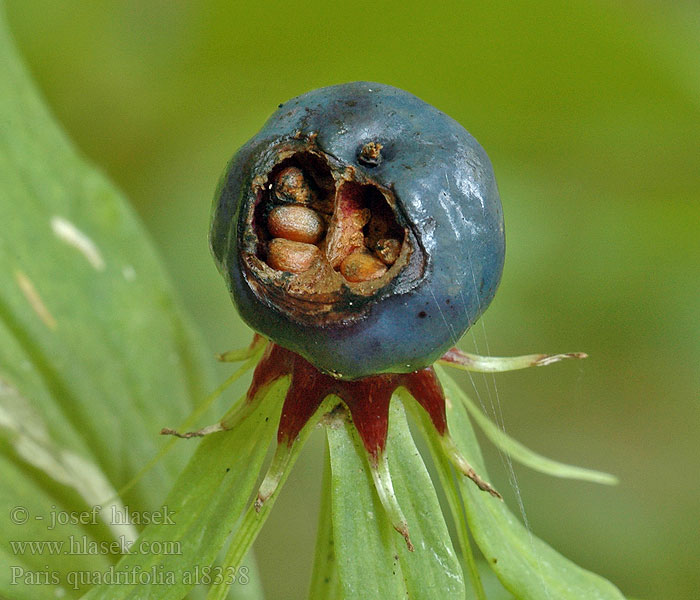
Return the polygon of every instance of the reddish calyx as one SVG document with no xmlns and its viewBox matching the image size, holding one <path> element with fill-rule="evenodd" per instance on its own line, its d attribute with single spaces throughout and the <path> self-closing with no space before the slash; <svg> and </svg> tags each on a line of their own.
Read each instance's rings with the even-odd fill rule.
<svg viewBox="0 0 700 600">
<path fill-rule="evenodd" d="M 278 431 L 278 443 L 290 445 L 295 441 L 301 430 L 327 396 L 336 395 L 343 401 L 349 410 L 353 421 L 372 462 L 376 464 L 378 456 L 384 450 L 387 436 L 389 403 L 393 392 L 399 387 L 405 387 L 426 411 L 439 434 L 444 435 L 447 429 L 444 392 L 432 367 L 405 374 L 380 374 L 353 381 L 339 380 L 321 372 L 300 356 L 271 342 L 256 369 L 246 399 L 252 403 L 260 390 L 283 376 L 291 375 L 291 381 L 284 403 Z"/>
<path fill-rule="evenodd" d="M 346 407 L 356 430 L 366 450 L 371 474 L 378 496 L 393 526 L 404 537 L 409 551 L 414 549 L 409 533 L 408 525 L 394 492 L 385 446 L 387 442 L 389 407 L 393 392 L 402 387 L 425 409 L 438 435 L 437 440 L 440 449 L 453 465 L 481 489 L 498 498 L 500 494 L 473 469 L 447 431 L 446 399 L 441 385 L 433 368 L 429 367 L 409 373 L 388 373 L 375 375 L 352 381 L 341 380 L 321 372 L 298 354 L 267 341 L 256 333 L 250 348 L 218 355 L 220 360 L 228 362 L 256 359 L 265 345 L 262 357 L 256 367 L 245 402 L 236 406 L 219 422 L 196 431 L 182 432 L 164 428 L 160 433 L 188 438 L 233 430 L 239 422 L 256 410 L 272 384 L 285 376 L 290 378 L 283 405 L 277 435 L 277 447 L 267 472 L 259 488 L 254 507 L 258 512 L 274 494 L 294 461 L 295 442 L 303 440 L 311 429 L 305 425 L 312 421 L 327 397 L 336 395 Z M 539 354 L 511 357 L 488 357 L 473 355 L 452 347 L 438 362 L 472 371 L 495 372 L 544 365 L 570 358 L 584 358 L 586 354 L 578 353 L 547 355 Z M 335 414 L 330 403 L 323 408 Z"/>
<path fill-rule="evenodd" d="M 407 523 L 394 492 L 385 449 L 388 432 L 389 405 L 396 388 L 403 387 L 426 411 L 439 436 L 439 444 L 445 454 L 458 470 L 468 477 L 481 489 L 500 499 L 500 494 L 478 475 L 461 453 L 447 431 L 446 400 L 442 387 L 433 368 L 429 367 L 409 373 L 388 373 L 375 375 L 352 381 L 340 380 L 322 372 L 296 353 L 270 342 L 255 369 L 245 402 L 239 409 L 218 423 L 196 431 L 181 433 L 165 428 L 161 433 L 185 438 L 202 436 L 231 429 L 251 412 L 264 397 L 271 384 L 284 377 L 291 377 L 283 404 L 277 435 L 277 447 L 267 473 L 260 486 L 254 506 L 256 511 L 260 511 L 267 501 L 277 490 L 285 472 L 291 466 L 294 443 L 304 436 L 303 431 L 328 396 L 337 396 L 348 409 L 354 426 L 366 450 L 371 474 L 380 500 L 393 526 L 404 538 L 409 550 L 413 550 Z M 230 352 L 220 356 L 221 360 L 240 360 L 251 355 L 264 341 L 257 335 L 250 348 L 243 352 Z"/>
</svg>

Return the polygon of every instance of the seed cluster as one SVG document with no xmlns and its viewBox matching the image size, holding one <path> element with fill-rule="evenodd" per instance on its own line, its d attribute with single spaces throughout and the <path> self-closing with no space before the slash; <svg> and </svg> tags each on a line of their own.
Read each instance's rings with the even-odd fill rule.
<svg viewBox="0 0 700 600">
<path fill-rule="evenodd" d="M 309 270 L 320 261 L 325 261 L 348 282 L 355 283 L 373 280 L 382 277 L 397 260 L 401 251 L 402 243 L 398 238 L 401 232 L 386 201 L 376 189 L 370 186 L 346 183 L 340 189 L 336 198 L 329 198 L 314 189 L 304 171 L 296 166 L 286 166 L 276 174 L 271 186 L 270 204 L 266 213 L 265 223 L 270 239 L 267 244 L 267 263 L 272 269 L 298 274 Z"/>
</svg>

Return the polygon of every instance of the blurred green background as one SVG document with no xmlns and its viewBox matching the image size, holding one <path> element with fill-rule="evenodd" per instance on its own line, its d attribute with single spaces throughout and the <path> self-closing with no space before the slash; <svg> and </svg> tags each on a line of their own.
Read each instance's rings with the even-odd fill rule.
<svg viewBox="0 0 700 600">
<path fill-rule="evenodd" d="M 215 351 L 243 345 L 250 335 L 237 317 L 208 253 L 206 238 L 210 202 L 218 176 L 235 149 L 255 133 L 278 103 L 316 87 L 358 79 L 383 82 L 407 89 L 460 121 L 484 145 L 494 164 L 504 205 L 508 246 L 505 272 L 499 293 L 481 325 L 463 339 L 463 348 L 503 355 L 543 351 L 588 351 L 589 360 L 493 377 L 458 378 L 489 407 L 497 403 L 508 432 L 532 448 L 561 460 L 614 472 L 622 481 L 616 489 L 551 479 L 516 467 L 518 487 L 531 529 L 575 561 L 613 580 L 627 595 L 651 599 L 697 599 L 700 588 L 700 450 L 700 20 L 700 4 L 694 2 L 467 2 L 325 3 L 249 3 L 214 0 L 10 0 L 6 9 L 19 46 L 51 107 L 77 145 L 125 191 L 155 237 L 175 283 Z M 301 599 L 310 573 L 323 443 L 317 435 L 306 449 L 255 547 L 269 598 Z M 486 443 L 493 480 L 515 507 L 518 500 L 507 469 Z M 222 380 L 231 367 L 219 366 Z"/>
</svg>

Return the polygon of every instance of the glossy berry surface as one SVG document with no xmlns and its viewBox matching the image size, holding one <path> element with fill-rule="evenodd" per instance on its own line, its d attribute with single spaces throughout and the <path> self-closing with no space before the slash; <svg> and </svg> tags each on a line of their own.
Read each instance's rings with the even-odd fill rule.
<svg viewBox="0 0 700 600">
<path fill-rule="evenodd" d="M 475 139 L 453 119 L 405 91 L 376 83 L 358 82 L 315 90 L 282 104 L 257 134 L 237 152 L 226 169 L 214 202 L 210 238 L 213 255 L 243 319 L 257 331 L 334 377 L 352 380 L 380 373 L 407 373 L 429 366 L 460 338 L 491 302 L 502 273 L 505 248 L 502 211 L 490 160 Z"/>
</svg>

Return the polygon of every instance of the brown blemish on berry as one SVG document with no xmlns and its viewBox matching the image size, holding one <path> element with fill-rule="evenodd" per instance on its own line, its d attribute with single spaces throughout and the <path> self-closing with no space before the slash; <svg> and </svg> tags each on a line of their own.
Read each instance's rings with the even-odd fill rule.
<svg viewBox="0 0 700 600">
<path fill-rule="evenodd" d="M 361 149 L 358 157 L 358 161 L 366 166 L 371 167 L 379 165 L 381 161 L 381 152 L 383 145 L 377 142 L 367 142 Z"/>
</svg>

